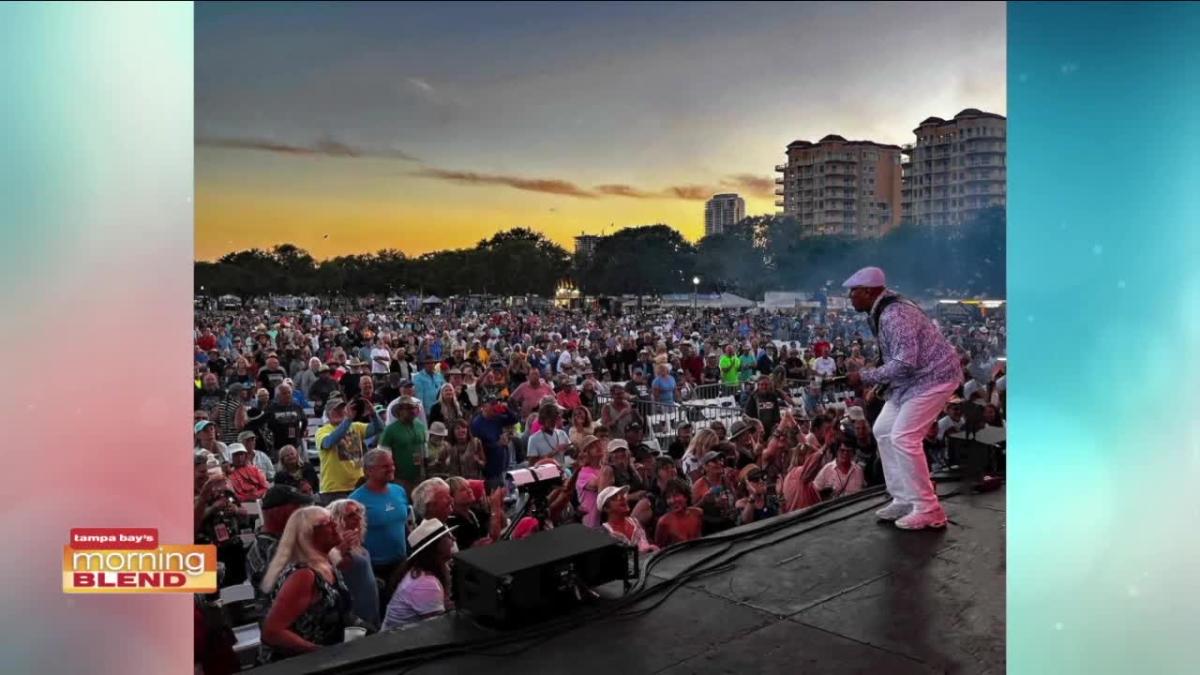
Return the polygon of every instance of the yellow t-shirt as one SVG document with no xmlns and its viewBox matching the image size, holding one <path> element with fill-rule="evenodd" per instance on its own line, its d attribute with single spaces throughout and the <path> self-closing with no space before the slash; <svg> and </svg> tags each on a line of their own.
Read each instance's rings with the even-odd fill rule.
<svg viewBox="0 0 1200 675">
<path fill-rule="evenodd" d="M 359 478 L 363 476 L 363 460 L 366 432 L 369 424 L 356 422 L 351 424 L 350 428 L 338 443 L 327 449 L 322 447 L 322 441 L 336 429 L 336 425 L 326 424 L 316 432 L 315 437 L 319 455 L 320 469 L 320 493 L 353 491 Z"/>
</svg>

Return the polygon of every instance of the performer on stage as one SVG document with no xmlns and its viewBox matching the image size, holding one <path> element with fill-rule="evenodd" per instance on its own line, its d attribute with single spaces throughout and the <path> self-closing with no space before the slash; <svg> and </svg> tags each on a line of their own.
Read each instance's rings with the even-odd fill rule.
<svg viewBox="0 0 1200 675">
<path fill-rule="evenodd" d="M 894 521 L 899 528 L 909 530 L 945 527 L 946 518 L 931 481 L 922 439 L 962 380 L 959 356 L 930 319 L 913 303 L 886 288 L 884 271 L 876 267 L 865 267 L 844 282 L 855 310 L 869 313 L 868 321 L 879 347 L 879 359 L 873 368 L 867 368 L 848 374 L 847 381 L 851 386 L 866 385 L 875 389 L 868 392 L 868 408 L 873 402 L 879 411 L 872 428 L 878 444 L 887 488 L 894 501 L 876 513 L 880 519 Z M 878 409 L 879 398 L 886 399 Z"/>
</svg>

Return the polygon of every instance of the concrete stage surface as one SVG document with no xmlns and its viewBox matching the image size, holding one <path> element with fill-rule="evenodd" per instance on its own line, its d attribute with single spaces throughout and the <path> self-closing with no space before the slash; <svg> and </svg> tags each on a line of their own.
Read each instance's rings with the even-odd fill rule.
<svg viewBox="0 0 1200 675">
<path fill-rule="evenodd" d="M 399 651 L 507 635 L 454 615 L 428 621 L 406 630 L 376 635 L 255 670 L 259 673 L 568 673 L 572 675 L 616 675 L 712 673 L 813 675 L 950 673 L 1001 675 L 1005 670 L 1005 489 L 977 496 L 958 483 L 945 481 L 937 486 L 951 523 L 942 531 L 905 532 L 874 520 L 873 511 L 887 502 L 877 491 L 803 521 L 790 514 L 773 530 L 764 522 L 731 532 L 759 531 L 727 548 L 718 562 L 758 546 L 716 571 L 684 582 L 672 594 L 657 593 L 623 610 L 625 616 L 588 617 L 588 610 L 578 610 L 580 623 L 517 644 L 493 645 L 431 660 L 397 659 Z M 673 554 L 652 567 L 648 586 L 671 583 L 687 566 L 726 547 L 715 542 Z M 606 598 L 621 594 L 620 583 L 601 588 Z M 646 609 L 660 600 L 661 606 L 632 617 L 631 610 Z"/>
</svg>

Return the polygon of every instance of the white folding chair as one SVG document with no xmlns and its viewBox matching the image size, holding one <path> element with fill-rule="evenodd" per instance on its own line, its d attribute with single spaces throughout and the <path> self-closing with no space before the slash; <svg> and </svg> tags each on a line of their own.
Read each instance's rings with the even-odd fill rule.
<svg viewBox="0 0 1200 675">
<path fill-rule="evenodd" d="M 246 502 L 241 505 L 247 516 L 251 518 L 255 527 L 262 521 L 262 508 L 260 499 L 252 502 Z"/>
<path fill-rule="evenodd" d="M 233 631 L 237 641 L 233 648 L 244 669 L 252 668 L 256 660 L 257 651 L 261 643 L 260 629 L 258 623 L 235 627 Z"/>
<path fill-rule="evenodd" d="M 253 600 L 255 596 L 252 584 L 248 581 L 241 584 L 220 589 L 220 599 L 222 603 L 227 605 L 238 602 Z"/>
</svg>

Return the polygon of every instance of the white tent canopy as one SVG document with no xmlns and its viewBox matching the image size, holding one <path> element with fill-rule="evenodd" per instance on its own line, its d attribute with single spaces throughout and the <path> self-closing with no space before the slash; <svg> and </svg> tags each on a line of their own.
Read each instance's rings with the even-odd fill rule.
<svg viewBox="0 0 1200 675">
<path fill-rule="evenodd" d="M 422 304 L 429 305 L 439 304 L 443 304 L 442 300 L 436 296 L 428 296 L 422 300 Z"/>
<path fill-rule="evenodd" d="M 809 294 L 797 292 L 779 292 L 773 291 L 765 293 L 764 300 L 760 305 L 763 309 L 776 310 L 802 308 L 807 308 L 811 306 L 815 306 L 820 307 L 819 303 L 811 302 Z"/>
<path fill-rule="evenodd" d="M 662 296 L 662 306 L 689 307 L 694 305 L 698 307 L 710 309 L 716 308 L 723 309 L 754 308 L 757 304 L 752 301 L 730 293 L 722 293 L 718 294 L 703 294 L 694 296 L 690 294 L 675 294 Z"/>
</svg>

